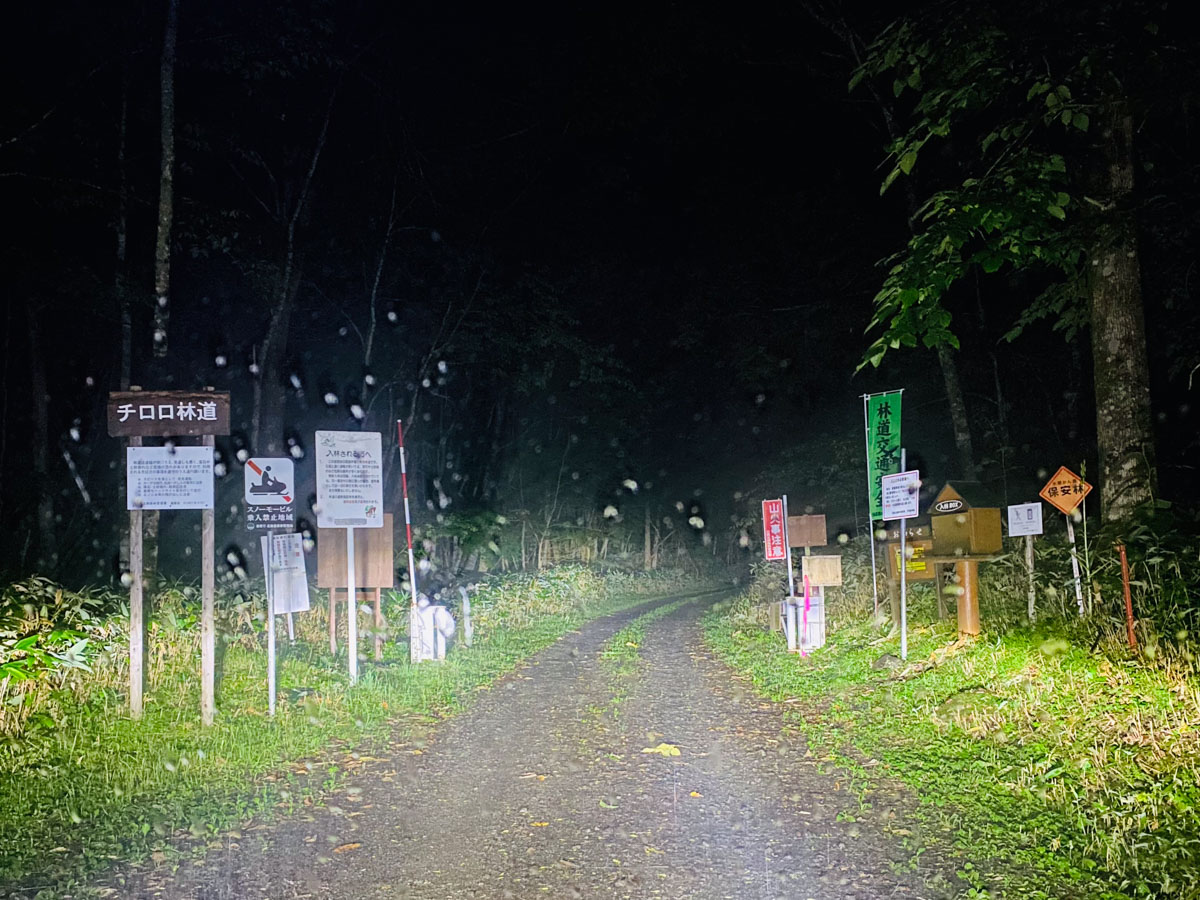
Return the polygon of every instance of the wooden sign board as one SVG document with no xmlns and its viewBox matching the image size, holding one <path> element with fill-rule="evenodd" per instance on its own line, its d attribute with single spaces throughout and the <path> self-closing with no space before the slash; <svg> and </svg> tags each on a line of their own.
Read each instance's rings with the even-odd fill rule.
<svg viewBox="0 0 1200 900">
<path fill-rule="evenodd" d="M 226 392 L 200 391 L 129 391 L 110 393 L 106 409 L 108 434 L 114 437 L 167 437 L 201 435 L 230 435 L 230 394 Z"/>
<path fill-rule="evenodd" d="M 393 550 L 393 515 L 385 512 L 382 528 L 362 528 L 354 530 L 356 588 L 394 588 L 395 568 Z M 347 585 L 346 528 L 317 528 L 317 587 L 322 588 L 337 588 L 344 591 Z"/>
<path fill-rule="evenodd" d="M 1044 487 L 1040 493 L 1041 497 L 1064 514 L 1069 515 L 1078 506 L 1082 503 L 1087 494 L 1091 492 L 1092 486 L 1075 473 L 1063 466 L 1055 474 Z"/>
<path fill-rule="evenodd" d="M 788 516 L 788 529 L 789 545 L 794 548 L 824 546 L 828 544 L 826 521 L 825 514 L 818 515 Z"/>
<path fill-rule="evenodd" d="M 802 574 L 809 579 L 810 584 L 816 586 L 842 586 L 842 557 L 838 555 L 810 555 L 802 557 Z"/>
</svg>

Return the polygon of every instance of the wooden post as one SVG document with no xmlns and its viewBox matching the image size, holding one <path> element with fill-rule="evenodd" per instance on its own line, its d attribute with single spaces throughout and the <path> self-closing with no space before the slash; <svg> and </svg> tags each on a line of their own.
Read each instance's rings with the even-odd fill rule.
<svg viewBox="0 0 1200 900">
<path fill-rule="evenodd" d="M 130 521 L 129 558 L 130 570 L 130 645 L 129 668 L 130 690 L 129 698 L 130 714 L 133 719 L 140 719 L 143 713 L 144 669 L 144 634 L 143 529 L 143 512 L 140 508 L 129 511 Z M 138 436 L 130 436 L 129 447 L 141 447 L 144 440 Z"/>
<path fill-rule="evenodd" d="M 955 564 L 961 591 L 957 599 L 957 612 L 958 630 L 960 637 L 978 635 L 980 631 L 980 616 L 978 598 L 978 560 L 963 560 Z"/>
<path fill-rule="evenodd" d="M 267 545 L 267 551 L 264 555 L 267 561 L 266 570 L 266 588 L 268 631 L 268 714 L 273 717 L 276 712 L 276 645 L 274 579 L 270 564 L 272 535 L 268 535 L 262 539 Z"/>
<path fill-rule="evenodd" d="M 1035 571 L 1033 535 L 1025 535 L 1025 558 L 1029 582 L 1028 587 L 1027 616 L 1030 623 L 1036 622 L 1035 599 Z"/>
<path fill-rule="evenodd" d="M 383 642 L 384 620 L 382 609 L 382 589 L 376 586 L 375 593 L 373 618 L 375 631 L 374 650 L 374 659 L 379 662 L 383 657 Z"/>
<path fill-rule="evenodd" d="M 330 652 L 332 656 L 336 656 L 337 650 L 336 623 L 336 588 L 329 588 L 328 616 L 329 620 L 328 627 Z"/>
<path fill-rule="evenodd" d="M 202 676 L 201 683 L 201 702 L 202 724 L 207 727 L 213 724 L 215 709 L 215 616 L 214 612 L 215 572 L 215 510 L 210 508 L 202 510 L 202 602 L 201 635 Z M 214 447 L 214 435 L 202 435 L 203 446 Z"/>
<path fill-rule="evenodd" d="M 1131 650 L 1138 648 L 1135 634 L 1134 619 L 1131 596 L 1130 577 L 1125 544 L 1121 543 L 1118 547 L 1121 563 L 1126 619 L 1128 644 Z"/>
</svg>

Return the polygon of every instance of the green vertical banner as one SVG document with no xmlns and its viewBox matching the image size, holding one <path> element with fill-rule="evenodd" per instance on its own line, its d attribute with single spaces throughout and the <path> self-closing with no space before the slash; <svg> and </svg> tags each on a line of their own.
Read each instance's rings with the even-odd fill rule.
<svg viewBox="0 0 1200 900">
<path fill-rule="evenodd" d="M 882 518 L 882 493 L 881 476 L 900 472 L 901 426 L 901 391 L 896 391 L 868 397 L 866 405 L 866 427 L 868 478 L 870 493 L 870 515 L 874 521 Z"/>
</svg>

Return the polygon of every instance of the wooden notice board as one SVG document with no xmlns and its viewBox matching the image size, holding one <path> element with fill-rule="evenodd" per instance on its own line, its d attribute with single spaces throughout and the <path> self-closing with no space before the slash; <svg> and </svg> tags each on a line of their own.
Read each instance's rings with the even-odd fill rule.
<svg viewBox="0 0 1200 900">
<path fill-rule="evenodd" d="M 788 516 L 788 534 L 790 546 L 794 548 L 826 546 L 828 544 L 826 520 L 825 514 Z"/>
<path fill-rule="evenodd" d="M 383 526 L 379 528 L 358 528 L 355 532 L 355 575 L 357 588 L 393 588 L 395 575 L 393 551 L 393 515 L 385 512 Z M 318 565 L 317 588 L 335 588 L 344 590 L 347 585 L 346 534 L 343 528 L 318 528 L 317 549 Z"/>
</svg>

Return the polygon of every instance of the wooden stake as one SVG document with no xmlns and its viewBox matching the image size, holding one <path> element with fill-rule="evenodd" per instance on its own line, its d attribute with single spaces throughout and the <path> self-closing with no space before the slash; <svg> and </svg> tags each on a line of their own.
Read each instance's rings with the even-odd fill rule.
<svg viewBox="0 0 1200 900">
<path fill-rule="evenodd" d="M 1134 626 L 1134 620 L 1131 596 L 1129 568 L 1127 559 L 1126 548 L 1124 544 L 1119 544 L 1118 549 L 1121 562 L 1124 598 L 1125 604 L 1128 646 L 1132 649 L 1137 649 L 1137 644 Z"/>
<path fill-rule="evenodd" d="M 202 724 L 207 727 L 213 725 L 215 710 L 215 616 L 214 612 L 215 574 L 215 514 L 213 509 L 203 509 L 202 514 L 202 597 L 201 642 L 202 665 L 201 682 L 201 702 Z M 204 435 L 202 441 L 204 446 L 214 447 L 214 435 Z"/>
<path fill-rule="evenodd" d="M 1036 621 L 1035 598 L 1035 586 L 1034 553 L 1033 535 L 1025 535 L 1025 557 L 1029 582 L 1028 587 L 1027 610 L 1028 621 L 1032 623 Z"/>
<path fill-rule="evenodd" d="M 130 513 L 129 563 L 130 567 L 130 646 L 129 667 L 130 689 L 129 700 L 131 717 L 138 720 L 143 716 L 144 642 L 143 522 L 143 510 L 134 508 Z M 129 437 L 129 447 L 140 447 L 144 441 L 140 436 Z"/>
<path fill-rule="evenodd" d="M 375 591 L 374 608 L 373 617 L 375 633 L 374 646 L 374 659 L 380 662 L 383 658 L 383 642 L 384 620 L 382 609 L 382 589 L 377 587 Z"/>
</svg>

